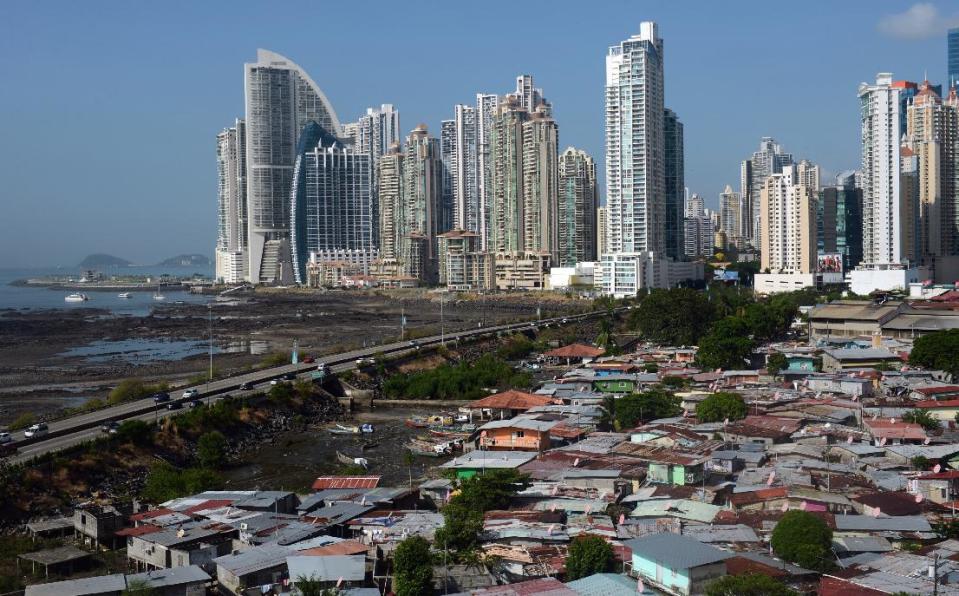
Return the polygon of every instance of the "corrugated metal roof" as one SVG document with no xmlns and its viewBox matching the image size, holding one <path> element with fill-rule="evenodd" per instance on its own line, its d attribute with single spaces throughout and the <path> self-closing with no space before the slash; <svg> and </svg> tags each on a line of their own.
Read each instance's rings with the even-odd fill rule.
<svg viewBox="0 0 959 596">
<path fill-rule="evenodd" d="M 599 573 L 567 583 L 566 587 L 572 590 L 580 596 L 608 596 L 616 594 L 633 594 L 636 590 L 636 582 L 630 578 L 622 575 L 611 573 Z"/>
<path fill-rule="evenodd" d="M 294 555 L 286 557 L 286 561 L 289 571 L 290 578 L 295 582 L 298 577 L 314 578 L 328 582 L 335 582 L 341 578 L 345 581 L 361 581 L 365 578 L 366 566 L 366 555 L 347 555 L 313 556 Z"/>
<path fill-rule="evenodd" d="M 661 565 L 675 569 L 688 569 L 725 560 L 733 556 L 733 554 L 705 544 L 695 539 L 672 533 L 658 533 L 629 540 L 624 543 L 632 550 L 634 557 L 656 562 Z"/>
</svg>

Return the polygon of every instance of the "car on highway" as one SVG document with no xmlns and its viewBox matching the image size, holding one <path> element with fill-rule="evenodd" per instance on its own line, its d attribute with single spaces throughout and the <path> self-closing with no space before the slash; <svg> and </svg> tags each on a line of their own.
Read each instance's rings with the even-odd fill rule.
<svg viewBox="0 0 959 596">
<path fill-rule="evenodd" d="M 120 421 L 111 421 L 102 425 L 100 429 L 102 433 L 109 434 L 116 434 L 120 427 Z"/>
<path fill-rule="evenodd" d="M 310 356 L 306 356 L 303 360 L 303 364 L 304 363 L 310 364 L 315 362 L 315 361 L 314 357 Z"/>
<path fill-rule="evenodd" d="M 200 407 L 204 404 L 201 400 L 197 399 L 194 399 L 189 402 L 190 409 L 191 408 L 195 408 Z M 224 399 L 228 399 L 232 397 L 230 395 L 226 395 L 221 398 Z"/>
<path fill-rule="evenodd" d="M 368 366 L 374 364 L 375 362 L 373 358 L 366 357 L 362 357 L 355 360 L 356 365 L 361 367 L 364 366 Z"/>
<path fill-rule="evenodd" d="M 327 364 L 322 362 L 317 364 L 316 369 L 317 371 L 325 373 L 328 372 L 329 368 Z"/>
<path fill-rule="evenodd" d="M 254 385 L 252 382 L 246 381 L 242 382 L 239 386 L 239 390 L 249 390 L 253 389 Z"/>
<path fill-rule="evenodd" d="M 169 394 L 164 392 L 160 392 L 155 394 L 154 394 L 153 398 L 156 403 L 161 403 L 169 401 L 171 399 Z"/>
<path fill-rule="evenodd" d="M 11 434 L 8 432 L 0 432 L 0 444 L 3 444 L 11 442 L 13 440 Z"/>
<path fill-rule="evenodd" d="M 182 402 L 178 401 L 171 401 L 171 402 L 167 404 L 166 408 L 169 410 L 177 410 L 182 408 Z"/>
<path fill-rule="evenodd" d="M 48 427 L 46 423 L 39 423 L 31 426 L 24 431 L 24 438 L 31 438 L 43 436 L 48 433 Z"/>
<path fill-rule="evenodd" d="M 187 399 L 193 398 L 198 396 L 200 392 L 196 389 L 188 389 L 182 394 L 182 398 Z"/>
<path fill-rule="evenodd" d="M 293 373 L 287 373 L 283 375 L 282 379 L 286 381 L 292 381 L 296 380 L 296 375 Z"/>
</svg>

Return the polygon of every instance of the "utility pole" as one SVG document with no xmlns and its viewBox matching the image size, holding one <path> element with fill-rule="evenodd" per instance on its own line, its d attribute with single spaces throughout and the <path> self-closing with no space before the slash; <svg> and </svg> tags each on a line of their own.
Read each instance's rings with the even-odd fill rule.
<svg viewBox="0 0 959 596">
<path fill-rule="evenodd" d="M 441 345 L 445 345 L 445 325 L 444 308 L 444 304 L 445 300 L 443 296 L 441 296 L 440 301 L 441 326 Z"/>
<path fill-rule="evenodd" d="M 208 394 L 210 389 L 209 386 L 213 379 L 214 374 L 213 355 L 213 329 L 212 306 L 212 302 L 208 303 L 209 323 L 209 373 L 206 390 Z M 212 397 L 210 397 L 211 403 L 212 401 Z"/>
<path fill-rule="evenodd" d="M 933 577 L 933 596 L 938 596 L 938 573 L 939 559 L 939 555 L 937 552 L 934 557 L 934 562 L 931 570 Z"/>
</svg>

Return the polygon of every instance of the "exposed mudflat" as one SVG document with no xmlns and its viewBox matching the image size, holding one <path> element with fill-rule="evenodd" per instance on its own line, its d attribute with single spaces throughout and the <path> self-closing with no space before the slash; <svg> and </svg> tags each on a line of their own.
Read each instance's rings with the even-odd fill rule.
<svg viewBox="0 0 959 596">
<path fill-rule="evenodd" d="M 407 331 L 417 337 L 441 331 L 440 296 L 421 290 L 389 291 L 339 291 L 262 290 L 225 301 L 215 301 L 210 308 L 203 304 L 157 304 L 149 316 L 120 316 L 94 309 L 0 310 L 0 427 L 28 411 L 45 418 L 94 397 L 104 398 L 112 386 L 130 376 L 179 384 L 208 370 L 209 315 L 213 312 L 214 368 L 221 373 L 239 372 L 261 363 L 268 353 L 289 352 L 297 341 L 301 355 L 320 355 L 399 339 L 401 317 L 405 315 Z M 586 302 L 522 294 L 461 298 L 446 296 L 442 311 L 445 328 L 451 330 L 532 318 L 540 307 L 543 317 L 587 308 Z"/>
</svg>

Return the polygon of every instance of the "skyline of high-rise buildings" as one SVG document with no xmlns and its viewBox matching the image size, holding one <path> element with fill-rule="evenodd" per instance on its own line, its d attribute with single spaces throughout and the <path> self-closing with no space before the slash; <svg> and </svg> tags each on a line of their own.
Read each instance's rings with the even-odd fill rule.
<svg viewBox="0 0 959 596">
<path fill-rule="evenodd" d="M 950 257 L 959 257 L 959 179 L 959 111 L 954 90 L 944 99 L 939 85 L 895 80 L 881 73 L 875 85 L 861 85 L 862 168 L 851 183 L 822 188 L 820 165 L 794 158 L 771 135 L 761 138 L 758 150 L 740 164 L 740 192 L 725 187 L 716 212 L 706 209 L 701 195 L 685 187 L 684 126 L 678 114 L 666 107 L 663 39 L 655 22 L 645 21 L 632 36 L 608 48 L 604 91 L 606 120 L 605 193 L 598 192 L 594 157 L 572 148 L 559 154 L 559 129 L 550 104 L 530 73 L 515 76 L 515 87 L 505 94 L 476 93 L 475 104 L 456 103 L 433 137 L 422 124 L 403 137 L 399 111 L 389 102 L 368 109 L 355 121 L 342 124 L 318 85 L 293 61 L 264 49 L 244 69 L 245 113 L 217 135 L 217 274 L 225 282 L 304 283 L 304 262 L 331 251 L 364 250 L 363 263 L 379 263 L 375 270 L 434 284 L 441 264 L 439 237 L 452 231 L 443 243 L 466 254 L 485 253 L 490 259 L 470 259 L 490 269 L 480 277 L 500 280 L 499 273 L 489 275 L 499 259 L 549 268 L 596 260 L 597 288 L 618 296 L 697 278 L 688 261 L 709 257 L 716 248 L 759 259 L 771 270 L 813 272 L 808 250 L 821 253 L 862 237 L 862 255 L 846 249 L 842 261 L 859 272 L 923 267 L 940 272 Z M 314 232 L 306 212 L 331 197 L 364 203 L 363 214 L 341 224 L 367 239 L 359 248 L 339 234 Z M 815 242 L 803 242 L 802 252 L 780 250 L 796 221 L 801 221 L 803 239 L 812 231 Z M 345 188 L 305 193 L 304 176 L 320 177 L 328 173 Z M 854 227 L 859 212 L 862 234 L 825 233 L 823 225 Z M 790 200 L 794 187 L 809 201 L 797 210 Z M 302 146 L 307 132 L 324 140 Z M 843 194 L 861 186 L 861 197 Z"/>
</svg>

